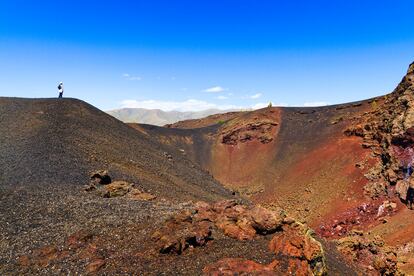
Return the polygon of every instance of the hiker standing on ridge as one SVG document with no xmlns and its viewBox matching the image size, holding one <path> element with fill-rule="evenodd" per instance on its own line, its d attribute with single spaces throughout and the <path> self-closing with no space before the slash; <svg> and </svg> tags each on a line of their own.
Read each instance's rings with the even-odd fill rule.
<svg viewBox="0 0 414 276">
<path fill-rule="evenodd" d="M 62 98 L 63 96 L 64 89 L 63 88 L 63 82 L 60 82 L 57 88 L 58 88 L 59 96 L 58 98 Z"/>
</svg>

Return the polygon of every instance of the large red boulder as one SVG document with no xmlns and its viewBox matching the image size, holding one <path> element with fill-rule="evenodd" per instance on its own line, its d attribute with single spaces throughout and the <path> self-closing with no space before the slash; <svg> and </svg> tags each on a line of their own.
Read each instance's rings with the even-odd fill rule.
<svg viewBox="0 0 414 276">
<path fill-rule="evenodd" d="M 259 206 L 257 206 L 252 209 L 249 212 L 250 217 L 252 222 L 252 227 L 258 232 L 263 234 L 270 233 L 275 231 L 283 225 L 283 221 L 285 217 L 284 213 L 280 210 L 276 211 L 269 210 Z"/>
<path fill-rule="evenodd" d="M 184 212 L 169 219 L 164 226 L 153 234 L 152 237 L 157 245 L 157 249 L 162 253 L 174 253 L 181 254 L 186 249 L 191 246 L 195 247 L 205 245 L 211 238 L 211 224 L 206 221 L 194 221 L 190 212 Z"/>
<path fill-rule="evenodd" d="M 212 222 L 228 236 L 241 240 L 251 240 L 258 234 L 268 234 L 273 232 L 280 228 L 283 223 L 285 216 L 282 211 L 274 211 L 258 206 L 252 208 L 239 204 L 233 200 L 225 200 L 211 205 L 201 202 L 196 204 L 196 213 L 195 218 L 198 220 L 204 220 Z"/>
<path fill-rule="evenodd" d="M 211 237 L 211 231 L 214 226 L 228 236 L 240 240 L 251 240 L 258 234 L 266 235 L 274 232 L 281 227 L 284 222 L 285 216 L 282 211 L 274 211 L 266 209 L 262 207 L 251 207 L 239 204 L 236 200 L 228 200 L 210 204 L 203 202 L 199 202 L 195 204 L 195 210 L 191 212 L 187 211 L 175 216 L 166 222 L 165 226 L 153 234 L 153 237 L 157 244 L 158 249 L 163 253 L 167 253 L 172 252 L 180 254 L 184 250 L 190 246 L 203 246 Z"/>
<path fill-rule="evenodd" d="M 323 251 L 321 244 L 313 238 L 311 230 L 299 223 L 292 223 L 294 224 L 284 226 L 282 231 L 273 237 L 269 244 L 269 249 L 278 256 L 278 263 L 285 263 L 286 273 L 297 270 L 302 271 L 308 271 L 304 274 L 315 275 L 323 275 L 326 273 L 326 269 Z"/>
</svg>

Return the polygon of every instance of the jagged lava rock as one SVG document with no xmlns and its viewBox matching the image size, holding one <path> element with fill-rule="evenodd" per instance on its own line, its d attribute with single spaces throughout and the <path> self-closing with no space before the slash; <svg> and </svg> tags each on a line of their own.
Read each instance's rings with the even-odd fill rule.
<svg viewBox="0 0 414 276">
<path fill-rule="evenodd" d="M 363 267 L 366 273 L 373 273 L 372 269 L 374 269 L 381 275 L 402 275 L 398 268 L 398 262 L 397 253 L 391 248 L 384 245 L 384 241 L 379 237 L 369 238 L 362 233 L 354 233 L 337 241 L 339 251 L 352 261 Z"/>
<path fill-rule="evenodd" d="M 104 186 L 101 192 L 102 197 L 109 198 L 118 197 L 123 196 L 130 192 L 132 188 L 132 184 L 125 181 L 115 181 L 110 184 Z"/>
<path fill-rule="evenodd" d="M 201 246 L 206 244 L 211 238 L 211 224 L 206 221 L 195 221 L 190 211 L 186 211 L 174 216 L 168 220 L 164 226 L 152 235 L 152 239 L 156 242 L 158 251 L 161 253 L 173 253 L 180 254 L 190 246 Z"/>
<path fill-rule="evenodd" d="M 228 236 L 240 240 L 251 240 L 258 234 L 268 234 L 279 229 L 284 222 L 285 216 L 282 211 L 273 211 L 260 207 L 248 207 L 240 204 L 234 200 L 228 200 L 210 204 L 203 202 L 199 202 L 195 204 L 195 209 L 191 212 L 187 210 L 170 218 L 163 227 L 153 234 L 153 238 L 157 244 L 157 247 L 161 253 L 181 253 L 190 246 L 204 246 L 211 238 L 212 230 L 214 226 Z"/>
<path fill-rule="evenodd" d="M 297 273 L 297 275 L 324 275 L 327 271 L 323 249 L 321 244 L 312 237 L 313 233 L 308 227 L 296 222 L 289 225 L 285 225 L 282 232 L 275 234 L 269 244 L 269 249 L 277 255 L 283 261 L 277 261 L 285 264 L 287 274 Z"/>
</svg>

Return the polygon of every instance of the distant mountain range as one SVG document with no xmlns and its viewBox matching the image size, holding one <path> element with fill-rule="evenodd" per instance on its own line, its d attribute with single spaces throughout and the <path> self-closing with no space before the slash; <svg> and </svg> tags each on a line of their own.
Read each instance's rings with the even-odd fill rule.
<svg viewBox="0 0 414 276">
<path fill-rule="evenodd" d="M 126 123 L 140 123 L 161 126 L 174 123 L 180 121 L 192 119 L 198 119 L 206 117 L 211 115 L 230 112 L 237 110 L 232 109 L 226 110 L 214 109 L 210 109 L 202 111 L 191 111 L 187 112 L 173 111 L 163 111 L 159 109 L 130 108 L 124 108 L 120 109 L 105 111 L 112 116 Z"/>
</svg>

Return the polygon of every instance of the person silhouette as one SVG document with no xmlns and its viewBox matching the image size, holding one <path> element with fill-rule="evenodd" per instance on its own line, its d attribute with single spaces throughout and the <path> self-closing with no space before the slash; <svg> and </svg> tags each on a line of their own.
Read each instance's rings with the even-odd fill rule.
<svg viewBox="0 0 414 276">
<path fill-rule="evenodd" d="M 63 86 L 63 82 L 60 82 L 57 88 L 58 88 L 59 95 L 58 98 L 62 98 L 63 96 L 64 89 Z"/>
</svg>

